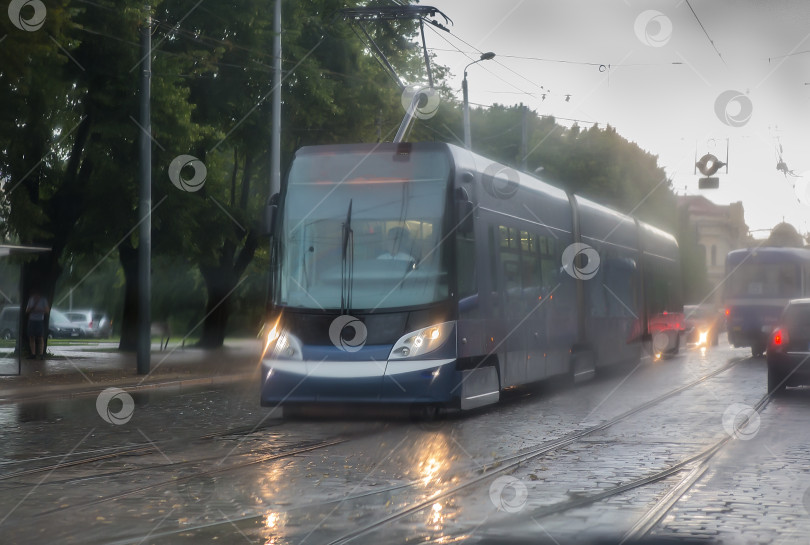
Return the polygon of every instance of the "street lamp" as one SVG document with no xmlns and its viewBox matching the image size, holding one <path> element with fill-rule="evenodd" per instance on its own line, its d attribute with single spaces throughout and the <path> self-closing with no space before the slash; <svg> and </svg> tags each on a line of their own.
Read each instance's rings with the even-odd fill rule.
<svg viewBox="0 0 810 545">
<path fill-rule="evenodd" d="M 467 68 L 472 65 L 485 60 L 489 60 L 495 57 L 495 53 L 491 52 L 485 52 L 487 53 L 482 53 L 479 59 L 468 64 L 464 70 L 464 76 L 462 84 L 464 105 L 463 114 L 464 128 L 465 146 L 467 149 L 471 149 L 471 135 L 469 111 L 467 76 Z"/>
</svg>

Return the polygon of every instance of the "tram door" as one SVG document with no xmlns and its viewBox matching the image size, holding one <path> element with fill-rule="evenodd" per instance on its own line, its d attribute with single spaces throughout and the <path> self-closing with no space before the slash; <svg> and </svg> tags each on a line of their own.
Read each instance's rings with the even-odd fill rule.
<svg viewBox="0 0 810 545">
<path fill-rule="evenodd" d="M 504 385 L 509 386 L 541 379 L 545 374 L 545 314 L 543 310 L 540 277 L 540 255 L 538 249 L 538 236 L 526 230 L 499 225 L 499 251 L 501 298 L 504 318 L 506 363 L 504 371 Z"/>
</svg>

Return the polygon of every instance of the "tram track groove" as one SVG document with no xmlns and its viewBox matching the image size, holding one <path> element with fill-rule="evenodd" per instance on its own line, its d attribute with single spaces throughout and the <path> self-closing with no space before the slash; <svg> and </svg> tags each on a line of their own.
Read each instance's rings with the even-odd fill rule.
<svg viewBox="0 0 810 545">
<path fill-rule="evenodd" d="M 17 477 L 46 472 L 128 456 L 140 456 L 155 453 L 161 451 L 156 445 L 186 444 L 193 442 L 219 438 L 226 438 L 230 436 L 246 435 L 282 425 L 278 423 L 255 428 L 243 427 L 211 433 L 191 438 L 178 438 L 148 443 L 141 443 L 125 447 L 117 451 L 114 447 L 96 450 L 113 450 L 106 453 L 70 461 L 27 469 L 0 475 L 0 481 L 10 480 Z M 38 459 L 16 461 L 16 463 L 27 463 Z M 74 453 L 79 455 L 86 454 L 88 450 L 81 453 Z"/>
</svg>

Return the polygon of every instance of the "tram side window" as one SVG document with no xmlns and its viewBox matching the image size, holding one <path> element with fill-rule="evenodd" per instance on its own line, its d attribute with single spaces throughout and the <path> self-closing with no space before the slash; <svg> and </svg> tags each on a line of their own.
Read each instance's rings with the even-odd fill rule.
<svg viewBox="0 0 810 545">
<path fill-rule="evenodd" d="M 782 268 L 780 271 L 778 283 L 779 295 L 783 297 L 794 297 L 800 293 L 799 288 L 800 288 L 799 284 L 798 267 L 791 266 Z"/>
<path fill-rule="evenodd" d="M 498 277 L 497 262 L 495 258 L 497 254 L 497 245 L 495 231 L 494 227 L 490 225 L 488 229 L 489 249 L 490 274 L 491 292 L 498 292 Z"/>
<path fill-rule="evenodd" d="M 672 262 L 651 258 L 645 266 L 645 284 L 648 308 L 651 314 L 661 313 L 665 311 L 679 311 L 682 307 L 682 302 L 677 268 L 673 267 Z"/>
<path fill-rule="evenodd" d="M 803 296 L 807 296 L 810 295 L 810 266 L 805 266 L 804 271 L 804 285 Z"/>
<path fill-rule="evenodd" d="M 585 282 L 591 314 L 592 317 L 608 317 L 608 307 L 606 298 L 610 296 L 604 286 L 604 270 L 600 267 L 594 276 L 585 281 Z M 605 256 L 600 254 L 600 262 L 605 262 Z"/>
<path fill-rule="evenodd" d="M 638 299 L 636 289 L 636 269 L 635 261 L 629 258 L 618 259 L 608 259 L 604 266 L 604 273 L 608 307 L 607 311 L 609 316 L 623 318 L 633 317 L 637 316 L 637 310 Z"/>
<path fill-rule="evenodd" d="M 522 285 L 524 294 L 527 298 L 536 299 L 541 296 L 542 279 L 541 276 L 541 261 L 538 249 L 538 239 L 537 235 L 525 231 L 521 231 L 521 251 Z"/>
<path fill-rule="evenodd" d="M 537 237 L 537 246 L 540 257 L 541 280 L 544 287 L 548 289 L 553 289 L 557 280 L 560 262 L 556 253 L 555 244 L 555 240 L 548 236 L 541 235 Z"/>
<path fill-rule="evenodd" d="M 499 264 L 504 284 L 505 296 L 526 304 L 549 292 L 554 287 L 552 283 L 556 278 L 555 268 L 557 263 L 554 254 L 554 245 L 552 240 L 531 232 L 504 226 L 497 226 L 497 241 L 499 253 Z M 490 241 L 494 239 L 494 229 L 490 228 Z M 498 272 L 494 266 L 492 273 L 495 277 Z"/>
<path fill-rule="evenodd" d="M 504 277 L 504 286 L 507 297 L 514 297 L 521 286 L 521 279 L 519 247 L 519 230 L 503 226 L 499 226 L 500 244 L 500 255 Z"/>
<path fill-rule="evenodd" d="M 475 242 L 473 233 L 457 235 L 457 263 L 458 285 L 459 297 L 465 297 L 477 293 L 477 275 L 475 257 Z"/>
</svg>

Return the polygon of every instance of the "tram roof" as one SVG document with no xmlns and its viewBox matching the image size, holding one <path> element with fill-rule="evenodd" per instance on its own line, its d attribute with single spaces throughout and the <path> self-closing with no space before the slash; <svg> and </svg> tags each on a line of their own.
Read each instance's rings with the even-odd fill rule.
<svg viewBox="0 0 810 545">
<path fill-rule="evenodd" d="M 810 262 L 810 247 L 783 247 L 762 246 L 751 248 L 745 248 L 731 251 L 727 256 L 727 260 L 732 263 L 740 262 L 746 259 L 754 259 L 759 262 L 774 263 L 787 261 L 794 262 Z"/>
</svg>

